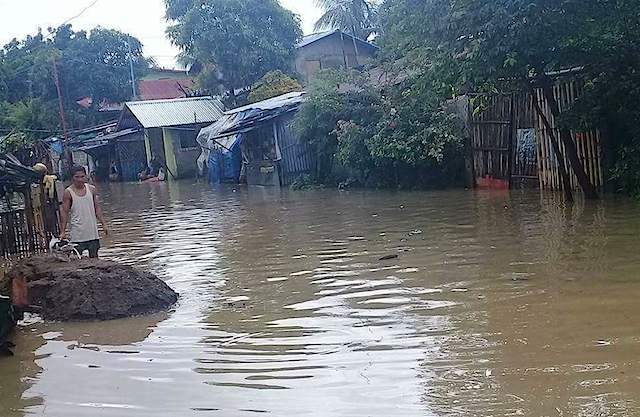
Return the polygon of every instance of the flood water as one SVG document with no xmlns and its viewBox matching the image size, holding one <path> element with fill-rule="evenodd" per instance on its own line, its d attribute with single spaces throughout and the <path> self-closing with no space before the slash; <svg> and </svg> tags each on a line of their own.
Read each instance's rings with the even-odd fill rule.
<svg viewBox="0 0 640 417">
<path fill-rule="evenodd" d="M 46 324 L 32 318 L 15 333 L 16 357 L 0 359 L 0 416 L 249 416 L 266 414 L 280 416 L 640 416 L 640 206 L 622 199 L 564 208 L 558 195 L 543 196 L 536 192 L 498 194 L 463 191 L 399 193 L 374 191 L 339 192 L 334 190 L 301 192 L 254 189 L 214 188 L 190 183 L 117 185 L 103 191 L 107 216 L 112 223 L 113 236 L 104 242 L 103 255 L 156 273 L 181 294 L 179 304 L 169 313 L 104 323 Z M 380 261 L 386 254 L 399 257 Z"/>
</svg>

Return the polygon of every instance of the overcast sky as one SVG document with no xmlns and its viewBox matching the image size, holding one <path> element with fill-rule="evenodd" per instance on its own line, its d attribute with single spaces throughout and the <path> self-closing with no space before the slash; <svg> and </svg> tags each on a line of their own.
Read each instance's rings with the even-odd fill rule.
<svg viewBox="0 0 640 417">
<path fill-rule="evenodd" d="M 0 44 L 4 44 L 15 38 L 23 38 L 28 34 L 34 34 L 38 28 L 56 27 L 69 19 L 75 29 L 90 29 L 99 25 L 104 27 L 117 29 L 137 37 L 144 45 L 146 55 L 152 57 L 162 66 L 172 68 L 175 64 L 174 58 L 177 52 L 165 38 L 164 33 L 167 24 L 164 18 L 164 4 L 162 0 L 0 0 Z M 302 17 L 304 33 L 311 33 L 314 22 L 318 19 L 320 12 L 315 5 L 314 0 L 281 0 L 282 4 Z M 79 17 L 72 18 L 81 13 Z"/>
</svg>

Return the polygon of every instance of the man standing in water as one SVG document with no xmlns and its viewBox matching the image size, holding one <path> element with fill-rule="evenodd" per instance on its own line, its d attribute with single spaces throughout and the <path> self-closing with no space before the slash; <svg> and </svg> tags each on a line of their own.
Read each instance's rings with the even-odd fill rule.
<svg viewBox="0 0 640 417">
<path fill-rule="evenodd" d="M 71 242 L 77 245 L 76 249 L 82 254 L 87 249 L 91 258 L 97 258 L 100 245 L 97 221 L 101 222 L 105 234 L 108 235 L 108 229 L 105 221 L 103 217 L 101 208 L 98 201 L 96 187 L 87 183 L 87 177 L 85 168 L 81 166 L 75 166 L 71 169 L 72 181 L 72 185 L 67 188 L 64 193 L 61 214 L 61 240 L 67 240 L 67 235 L 66 228 L 70 219 L 70 228 Z"/>
</svg>

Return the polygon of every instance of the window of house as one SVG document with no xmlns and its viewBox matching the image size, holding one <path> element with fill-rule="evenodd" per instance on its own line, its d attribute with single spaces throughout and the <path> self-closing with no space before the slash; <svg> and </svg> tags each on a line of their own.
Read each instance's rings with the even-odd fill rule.
<svg viewBox="0 0 640 417">
<path fill-rule="evenodd" d="M 184 150 L 196 148 L 198 147 L 198 143 L 196 141 L 198 130 L 191 130 L 183 129 L 176 132 L 179 139 L 180 149 Z"/>
</svg>

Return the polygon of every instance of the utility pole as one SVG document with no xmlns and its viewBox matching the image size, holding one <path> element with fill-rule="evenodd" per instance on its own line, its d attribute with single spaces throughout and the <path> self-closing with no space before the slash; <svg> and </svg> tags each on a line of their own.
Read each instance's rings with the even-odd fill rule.
<svg viewBox="0 0 640 417">
<path fill-rule="evenodd" d="M 54 81 L 56 87 L 58 99 L 59 107 L 59 113 L 63 130 L 64 142 L 63 140 L 64 149 L 64 153 L 67 171 L 68 169 L 69 171 L 73 163 L 72 155 L 68 147 L 68 133 L 64 110 L 63 100 L 62 98 L 61 89 L 57 67 L 55 57 L 52 61 L 53 65 L 53 69 Z"/>
<path fill-rule="evenodd" d="M 125 41 L 128 51 L 129 62 L 130 70 L 130 74 L 132 90 L 132 98 L 134 101 L 137 97 L 137 95 L 135 81 L 134 69 L 132 57 L 132 53 L 129 42 Z"/>
</svg>

